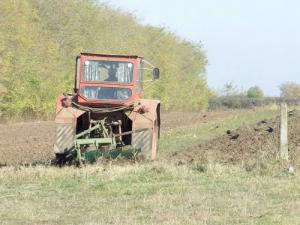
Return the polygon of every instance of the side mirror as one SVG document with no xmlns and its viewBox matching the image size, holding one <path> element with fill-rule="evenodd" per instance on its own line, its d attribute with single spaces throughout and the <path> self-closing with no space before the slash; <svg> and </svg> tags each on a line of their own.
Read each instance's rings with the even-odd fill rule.
<svg viewBox="0 0 300 225">
<path fill-rule="evenodd" d="M 153 75 L 152 79 L 154 80 L 158 80 L 160 77 L 160 72 L 159 68 L 154 68 L 153 71 Z"/>
</svg>

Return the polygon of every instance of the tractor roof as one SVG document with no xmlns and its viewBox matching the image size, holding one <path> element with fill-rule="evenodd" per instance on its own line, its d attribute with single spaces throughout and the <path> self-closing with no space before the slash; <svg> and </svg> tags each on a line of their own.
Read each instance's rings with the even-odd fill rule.
<svg viewBox="0 0 300 225">
<path fill-rule="evenodd" d="M 119 57 L 126 58 L 143 58 L 142 56 L 132 55 L 123 55 L 107 54 L 103 54 L 89 53 L 84 52 L 80 53 L 80 55 L 91 56 L 107 57 L 116 57 L 121 58 Z"/>
</svg>

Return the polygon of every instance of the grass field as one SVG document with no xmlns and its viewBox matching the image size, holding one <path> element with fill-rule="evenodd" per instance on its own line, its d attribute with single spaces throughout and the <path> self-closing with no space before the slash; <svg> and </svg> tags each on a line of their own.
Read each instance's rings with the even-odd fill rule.
<svg viewBox="0 0 300 225">
<path fill-rule="evenodd" d="M 197 162 L 181 165 L 176 164 L 168 159 L 168 155 L 208 140 L 221 134 L 228 129 L 232 129 L 256 122 L 262 119 L 276 115 L 278 111 L 266 109 L 253 111 L 233 117 L 187 128 L 177 129 L 167 132 L 162 136 L 160 146 L 160 160 L 153 162 L 138 162 L 131 164 L 120 165 L 114 162 L 103 165 L 92 165 L 79 169 L 71 167 L 60 168 L 43 166 L 27 168 L 21 167 L 8 167 L 0 169 L 0 224 L 297 224 L 300 220 L 300 178 L 298 174 L 289 174 L 284 171 L 270 171 L 266 174 L 255 171 L 247 172 L 241 165 L 223 164 L 211 161 L 205 163 Z"/>
</svg>

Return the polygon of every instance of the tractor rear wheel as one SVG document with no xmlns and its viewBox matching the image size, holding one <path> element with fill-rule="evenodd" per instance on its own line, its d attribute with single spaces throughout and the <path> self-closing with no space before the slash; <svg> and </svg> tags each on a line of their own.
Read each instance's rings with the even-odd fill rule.
<svg viewBox="0 0 300 225">
<path fill-rule="evenodd" d="M 74 160 L 74 156 L 72 154 L 68 153 L 58 153 L 57 155 L 56 153 L 55 160 L 52 162 L 56 165 L 61 166 L 68 165 L 72 165 L 72 164 Z"/>
</svg>

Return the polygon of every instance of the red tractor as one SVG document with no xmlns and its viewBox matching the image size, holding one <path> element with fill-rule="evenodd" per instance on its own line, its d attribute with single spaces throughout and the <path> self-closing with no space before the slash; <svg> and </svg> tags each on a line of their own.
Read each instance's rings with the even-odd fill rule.
<svg viewBox="0 0 300 225">
<path fill-rule="evenodd" d="M 65 162 L 71 159 L 80 164 L 85 161 L 95 161 L 100 157 L 110 153 L 117 154 L 128 151 L 139 153 L 144 157 L 150 157 L 154 160 L 157 156 L 158 142 L 160 130 L 160 100 L 143 99 L 142 81 L 143 64 L 148 63 L 142 57 L 131 55 L 109 55 L 103 54 L 81 53 L 76 59 L 76 70 L 74 94 L 65 94 L 59 97 L 56 105 L 54 151 L 57 159 L 60 163 Z M 159 68 L 153 68 L 153 80 L 159 79 Z"/>
</svg>

